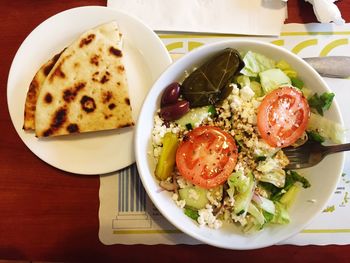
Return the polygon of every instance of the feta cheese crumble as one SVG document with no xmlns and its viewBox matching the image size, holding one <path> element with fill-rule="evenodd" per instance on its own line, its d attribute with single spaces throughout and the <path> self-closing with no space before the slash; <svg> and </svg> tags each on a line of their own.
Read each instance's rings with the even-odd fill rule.
<svg viewBox="0 0 350 263">
<path fill-rule="evenodd" d="M 208 227 L 215 229 L 217 229 L 221 227 L 222 225 L 222 221 L 217 219 L 216 218 L 213 214 L 213 210 L 212 206 L 208 204 L 205 208 L 198 210 L 198 212 L 199 216 L 197 220 L 200 226 L 208 225 Z"/>
</svg>

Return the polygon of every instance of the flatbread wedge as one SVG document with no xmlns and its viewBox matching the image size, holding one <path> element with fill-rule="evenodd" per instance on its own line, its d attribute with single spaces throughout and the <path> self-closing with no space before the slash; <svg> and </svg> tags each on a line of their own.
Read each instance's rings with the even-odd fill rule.
<svg viewBox="0 0 350 263">
<path fill-rule="evenodd" d="M 35 75 L 30 84 L 27 94 L 25 104 L 23 129 L 27 131 L 35 129 L 35 118 L 36 104 L 38 97 L 40 91 L 43 84 L 51 70 L 59 58 L 62 52 L 52 58 L 43 65 L 42 65 L 38 71 Z"/>
<path fill-rule="evenodd" d="M 123 58 L 121 34 L 115 21 L 97 27 L 86 32 L 65 49 L 55 64 L 41 87 L 36 105 L 35 116 L 35 131 L 37 137 L 44 137 L 113 129 L 134 125 L 128 91 L 128 86 Z"/>
</svg>

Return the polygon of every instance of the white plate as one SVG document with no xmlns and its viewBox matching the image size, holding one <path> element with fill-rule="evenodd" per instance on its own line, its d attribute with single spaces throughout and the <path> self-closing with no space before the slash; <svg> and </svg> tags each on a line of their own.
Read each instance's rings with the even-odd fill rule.
<svg viewBox="0 0 350 263">
<path fill-rule="evenodd" d="M 153 83 L 163 71 L 171 62 L 171 58 L 162 42 L 154 32 L 137 19 L 126 14 L 106 7 L 89 6 L 71 9 L 58 14 L 48 19 L 34 29 L 21 45 L 13 61 L 9 74 L 7 92 L 8 105 L 11 118 L 17 132 L 23 141 L 34 154 L 52 166 L 70 172 L 80 174 L 101 174 L 111 172 L 125 167 L 135 162 L 133 142 L 134 128 L 118 130 L 98 132 L 53 138 L 37 139 L 34 134 L 26 132 L 22 129 L 24 106 L 27 90 L 32 79 L 39 67 L 54 55 L 59 52 L 85 31 L 99 25 L 113 20 L 117 22 L 124 37 L 125 63 L 127 71 L 127 76 L 130 86 L 129 91 L 134 118 L 136 122 L 143 101 Z"/>
<path fill-rule="evenodd" d="M 240 51 L 245 52 L 249 50 L 257 52 L 275 60 L 285 60 L 298 72 L 299 76 L 304 82 L 306 87 L 319 94 L 330 90 L 324 81 L 311 66 L 286 49 L 271 44 L 258 41 L 234 39 L 205 45 L 190 52 L 172 64 L 160 77 L 155 83 L 146 98 L 140 113 L 136 129 L 135 150 L 137 166 L 144 187 L 152 201 L 161 213 L 175 226 L 183 232 L 205 243 L 228 249 L 255 249 L 273 245 L 298 233 L 317 215 L 321 212 L 332 195 L 343 170 L 345 153 L 340 153 L 329 156 L 316 166 L 300 171 L 311 183 L 311 188 L 301 189 L 289 212 L 291 222 L 286 225 L 272 225 L 267 227 L 262 231 L 249 235 L 245 235 L 236 227 L 231 224 L 226 224 L 220 229 L 216 230 L 205 227 L 200 227 L 191 219 L 185 215 L 172 199 L 171 193 L 167 191 L 160 191 L 159 183 L 154 176 L 155 163 L 152 157 L 148 154 L 151 149 L 151 141 L 154 122 L 154 116 L 159 107 L 161 95 L 165 87 L 171 83 L 183 78 L 185 72 L 190 72 L 214 55 L 228 47 L 235 48 Z M 325 113 L 325 117 L 343 125 L 343 121 L 336 101 L 334 101 L 330 109 Z"/>
</svg>

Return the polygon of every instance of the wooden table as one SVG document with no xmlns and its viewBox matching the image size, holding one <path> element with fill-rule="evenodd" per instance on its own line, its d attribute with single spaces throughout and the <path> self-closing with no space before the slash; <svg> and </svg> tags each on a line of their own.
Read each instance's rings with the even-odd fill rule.
<svg viewBox="0 0 350 263">
<path fill-rule="evenodd" d="M 0 4 L 0 34 L 1 56 L 0 79 L 2 95 L 0 105 L 0 121 L 1 125 L 0 148 L 0 259 L 8 259 L 30 261 L 102 261 L 117 260 L 121 262 L 127 262 L 147 259 L 146 262 L 163 261 L 192 262 L 196 261 L 209 262 L 222 262 L 223 258 L 236 262 L 243 260 L 254 262 L 276 259 L 286 262 L 298 262 L 305 260 L 316 262 L 323 261 L 344 262 L 350 259 L 350 246 L 308 246 L 304 247 L 290 246 L 273 246 L 268 248 L 250 251 L 232 251 L 211 247 L 206 245 L 190 246 L 184 245 L 170 246 L 164 245 L 152 246 L 136 245 L 130 246 L 122 245 L 104 246 L 98 239 L 99 180 L 98 176 L 80 176 L 63 172 L 48 165 L 35 156 L 23 143 L 17 134 L 11 122 L 7 107 L 6 94 L 6 87 L 9 68 L 16 51 L 27 35 L 40 23 L 47 18 L 61 11 L 74 7 L 86 5 L 106 5 L 106 1 L 100 0 L 85 0 L 67 1 L 49 0 L 45 1 L 17 0 L 8 1 L 2 0 Z M 303 0 L 289 0 L 288 4 L 289 16 L 287 22 L 307 23 L 316 21 L 312 11 L 312 7 Z M 350 1 L 343 0 L 338 2 L 346 21 L 350 22 Z"/>
</svg>

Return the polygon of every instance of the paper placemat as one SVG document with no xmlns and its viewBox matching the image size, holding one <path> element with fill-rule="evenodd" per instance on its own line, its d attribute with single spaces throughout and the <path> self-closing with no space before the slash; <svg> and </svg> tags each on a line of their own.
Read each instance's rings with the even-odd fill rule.
<svg viewBox="0 0 350 263">
<path fill-rule="evenodd" d="M 237 0 L 221 0 L 219 1 L 211 0 L 129 0 L 107 0 L 107 7 L 114 8 L 135 16 L 151 28 L 156 31 L 189 32 L 239 34 L 246 35 L 262 35 L 275 36 L 279 35 L 287 14 L 287 3 L 280 0 L 251 0 L 247 1 Z"/>
<path fill-rule="evenodd" d="M 136 164 L 121 171 L 100 177 L 100 201 L 99 220 L 100 224 L 99 237 L 102 243 L 107 244 L 200 244 L 200 242 L 191 238 L 174 227 L 160 214 L 151 202 L 146 193 L 138 176 Z M 333 196 L 322 213 L 313 220 L 310 225 L 298 234 L 291 238 L 280 243 L 282 244 L 306 245 L 350 244 L 350 207 L 349 203 L 350 181 L 350 155 L 347 153 L 344 172 Z M 339 26 L 320 24 L 287 24 L 279 37 L 243 37 L 247 39 L 257 39 L 285 47 L 301 57 L 321 56 L 350 54 L 350 45 L 349 41 L 350 31 L 350 24 Z M 201 45 L 230 38 L 238 38 L 242 36 L 167 35 L 159 35 L 174 58 L 180 56 Z M 345 126 L 350 128 L 350 114 L 349 99 L 350 79 L 334 79 L 324 78 L 334 92 L 344 118 Z M 350 141 L 349 131 L 346 140 Z"/>
</svg>

